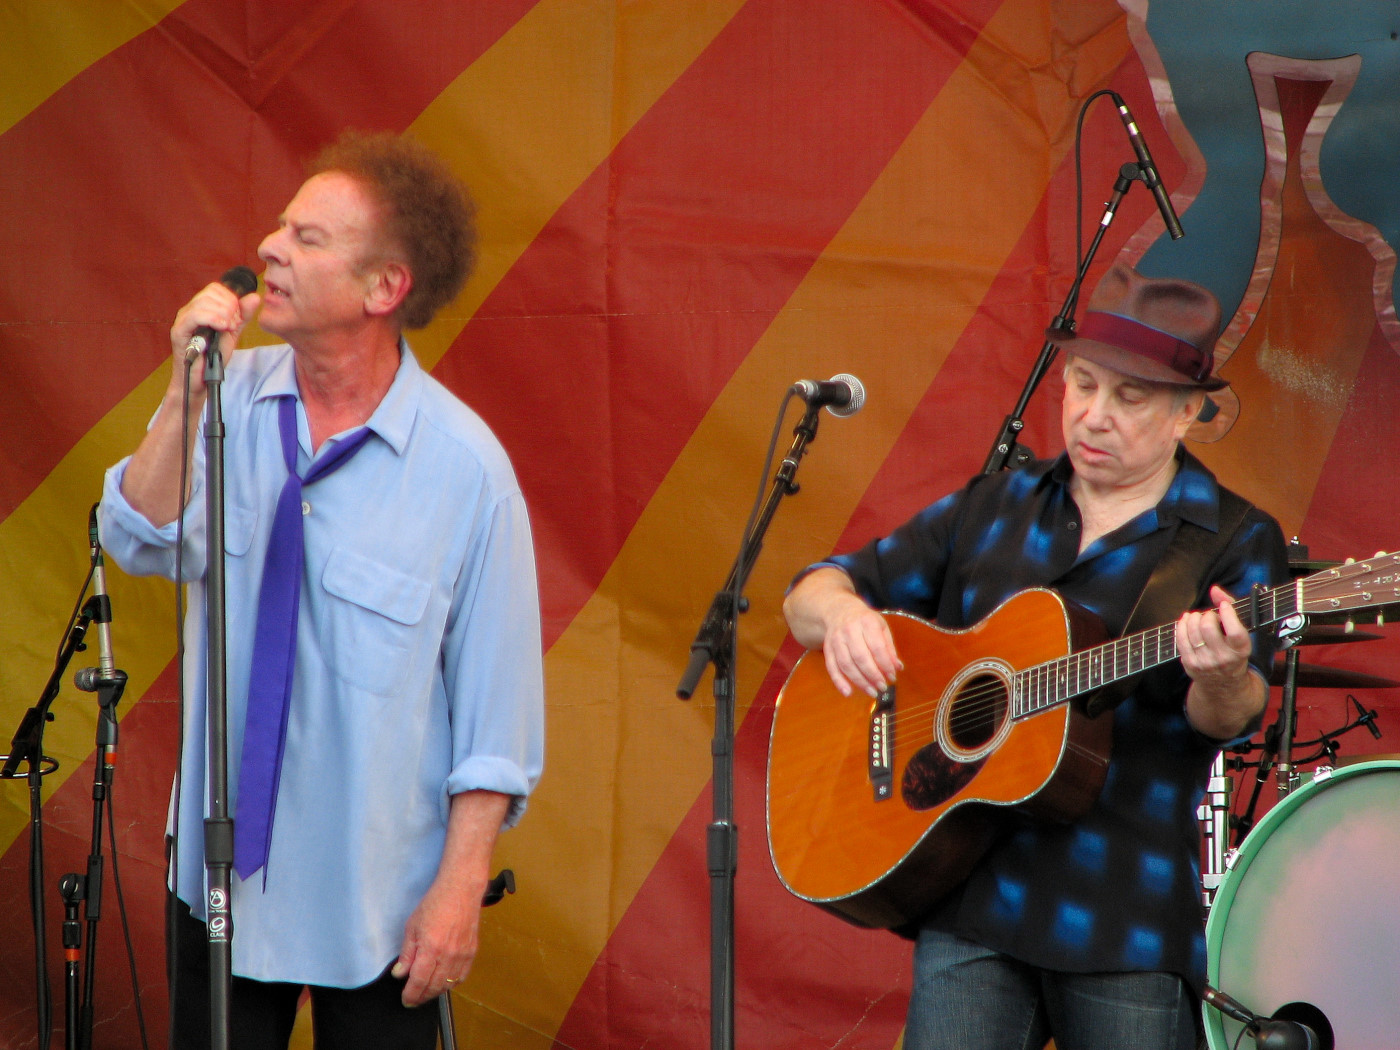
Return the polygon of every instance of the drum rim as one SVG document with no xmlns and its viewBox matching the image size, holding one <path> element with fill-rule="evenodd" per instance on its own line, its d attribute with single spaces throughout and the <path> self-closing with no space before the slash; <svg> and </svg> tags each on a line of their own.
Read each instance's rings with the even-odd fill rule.
<svg viewBox="0 0 1400 1050">
<path fill-rule="evenodd" d="M 1234 864 L 1230 866 L 1210 907 L 1205 925 L 1207 982 L 1212 983 L 1218 974 L 1222 937 L 1212 936 L 1232 905 L 1240 883 L 1263 845 L 1290 813 L 1312 796 L 1341 781 L 1370 773 L 1388 770 L 1400 771 L 1400 759 L 1386 759 L 1335 767 L 1326 778 L 1312 781 L 1294 791 L 1273 807 L 1250 831 L 1238 848 Z M 1223 1015 L 1202 1002 L 1201 1010 L 1208 1041 L 1212 1046 L 1228 1044 Z M 1252 843 L 1256 843 L 1254 850 L 1248 850 Z M 1219 1042 L 1210 1038 L 1214 1034 Z"/>
</svg>

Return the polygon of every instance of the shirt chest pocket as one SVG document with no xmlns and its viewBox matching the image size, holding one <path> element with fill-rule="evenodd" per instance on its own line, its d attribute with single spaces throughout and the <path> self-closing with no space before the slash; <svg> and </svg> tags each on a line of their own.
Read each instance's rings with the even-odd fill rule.
<svg viewBox="0 0 1400 1050">
<path fill-rule="evenodd" d="M 324 614 L 320 624 L 325 660 L 336 676 L 349 685 L 381 697 L 413 686 L 409 679 L 415 651 L 422 646 L 437 648 L 421 637 L 422 621 L 431 593 L 431 584 L 366 556 L 341 548 L 334 550 L 326 562 L 321 581 L 326 596 Z"/>
</svg>

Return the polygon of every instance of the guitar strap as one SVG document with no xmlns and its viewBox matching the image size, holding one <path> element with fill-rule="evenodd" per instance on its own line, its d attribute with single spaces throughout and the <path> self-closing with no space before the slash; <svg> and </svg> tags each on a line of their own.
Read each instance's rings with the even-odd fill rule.
<svg viewBox="0 0 1400 1050">
<path fill-rule="evenodd" d="M 1172 622 L 1198 603 L 1214 578 L 1216 564 L 1227 549 L 1251 507 L 1251 503 L 1220 485 L 1218 529 L 1213 531 L 1184 520 L 1152 573 L 1119 637 Z M 1140 674 L 1110 684 L 1089 695 L 1085 704 L 1086 712 L 1093 717 L 1116 706 L 1134 692 Z"/>
</svg>

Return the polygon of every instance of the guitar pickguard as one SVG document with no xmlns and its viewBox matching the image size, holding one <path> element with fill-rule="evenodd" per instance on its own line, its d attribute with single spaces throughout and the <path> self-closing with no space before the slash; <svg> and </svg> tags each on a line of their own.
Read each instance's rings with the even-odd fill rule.
<svg viewBox="0 0 1400 1050">
<path fill-rule="evenodd" d="M 969 784 L 975 777 L 985 762 L 985 758 L 969 762 L 956 761 L 944 753 L 940 745 L 935 741 L 921 748 L 907 764 L 901 783 L 901 792 L 906 805 L 915 810 L 928 810 L 948 800 Z"/>
</svg>

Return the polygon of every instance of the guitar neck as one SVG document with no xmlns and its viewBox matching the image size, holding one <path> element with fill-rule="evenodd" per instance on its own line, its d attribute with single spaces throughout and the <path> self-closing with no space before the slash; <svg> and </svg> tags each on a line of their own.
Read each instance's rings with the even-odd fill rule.
<svg viewBox="0 0 1400 1050">
<path fill-rule="evenodd" d="M 1153 628 L 1022 670 L 1014 675 L 1014 717 L 1030 716 L 1124 679 L 1173 661 L 1179 657 L 1175 634 L 1175 622 Z M 1248 596 L 1231 604 L 1247 630 L 1254 631 L 1299 613 L 1304 606 L 1304 588 L 1309 581 L 1299 580 L 1271 588 L 1257 588 Z"/>
</svg>

